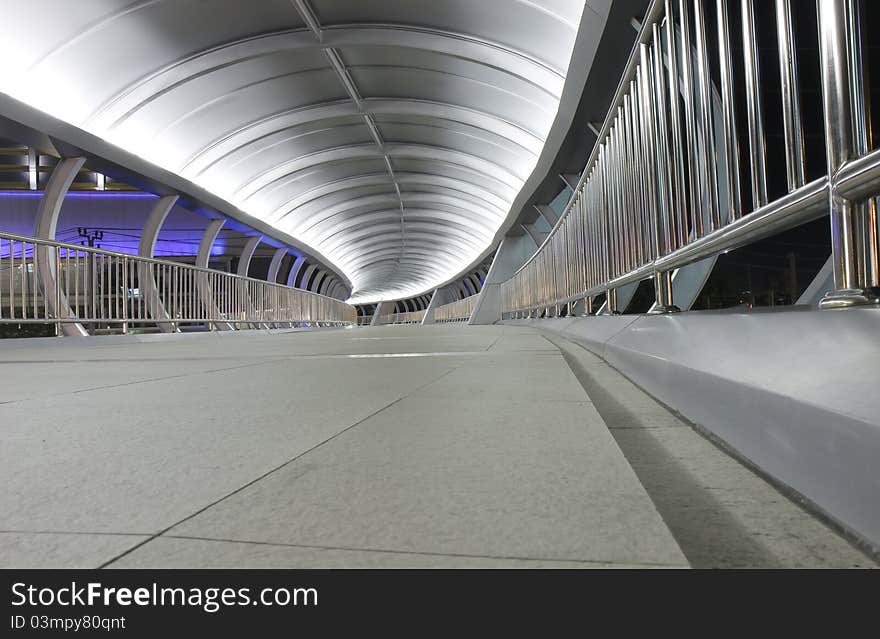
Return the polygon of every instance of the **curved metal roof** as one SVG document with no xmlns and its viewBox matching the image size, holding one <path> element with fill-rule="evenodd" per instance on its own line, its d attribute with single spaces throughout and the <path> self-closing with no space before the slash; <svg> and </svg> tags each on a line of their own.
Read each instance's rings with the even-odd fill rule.
<svg viewBox="0 0 880 639">
<path fill-rule="evenodd" d="M 555 117 L 585 1 L 581 0 L 76 0 L 4 3 L 5 69 L 0 89 L 186 178 L 321 252 L 353 281 L 355 302 L 415 296 L 458 274 L 487 249 L 536 164 Z"/>
</svg>

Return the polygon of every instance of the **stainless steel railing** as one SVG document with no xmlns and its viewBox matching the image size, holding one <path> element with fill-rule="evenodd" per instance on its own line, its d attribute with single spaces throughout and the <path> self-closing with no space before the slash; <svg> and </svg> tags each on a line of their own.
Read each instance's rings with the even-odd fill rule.
<svg viewBox="0 0 880 639">
<path fill-rule="evenodd" d="M 444 305 L 438 306 L 435 310 L 435 322 L 454 322 L 467 321 L 473 313 L 479 295 L 477 294 Z"/>
<path fill-rule="evenodd" d="M 426 312 L 424 309 L 419 311 L 387 314 L 380 317 L 382 324 L 410 324 L 421 323 L 425 316 Z"/>
<path fill-rule="evenodd" d="M 880 279 L 877 202 L 880 151 L 872 151 L 871 128 L 867 111 L 863 52 L 866 34 L 860 0 L 816 0 L 820 69 L 827 173 L 823 178 L 805 182 L 804 137 L 798 81 L 799 62 L 804 62 L 792 26 L 792 0 L 774 0 L 788 193 L 769 201 L 761 81 L 756 34 L 756 0 L 657 0 L 653 1 L 591 156 L 563 215 L 536 253 L 502 287 L 502 309 L 505 317 L 536 316 L 582 299 L 606 293 L 610 313 L 617 312 L 616 289 L 625 284 L 653 277 L 656 296 L 655 312 L 675 311 L 670 275 L 677 268 L 788 229 L 830 212 L 835 288 L 821 304 L 828 307 L 877 302 Z M 738 7 L 744 56 L 742 84 L 734 72 L 729 13 Z M 746 122 L 738 122 L 733 96 L 745 95 Z M 746 126 L 747 148 L 740 150 L 738 129 Z M 714 5 L 714 29 L 710 37 L 706 13 Z M 740 167 L 747 167 L 748 191 L 740 183 Z"/>
<path fill-rule="evenodd" d="M 273 283 L 189 265 L 5 233 L 0 233 L 0 323 L 42 323 L 90 325 L 96 328 L 155 324 L 169 326 L 188 324 L 235 327 L 283 325 L 287 324 L 330 325 L 350 324 L 357 321 L 355 308 L 336 299 Z"/>
</svg>

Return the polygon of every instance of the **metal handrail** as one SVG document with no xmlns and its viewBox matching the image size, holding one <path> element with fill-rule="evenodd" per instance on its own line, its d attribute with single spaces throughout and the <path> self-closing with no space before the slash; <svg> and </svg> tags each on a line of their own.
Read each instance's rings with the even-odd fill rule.
<svg viewBox="0 0 880 639">
<path fill-rule="evenodd" d="M 471 316 L 474 310 L 479 294 L 476 294 L 450 303 L 439 306 L 434 311 L 435 322 L 456 322 L 467 321 Z"/>
<path fill-rule="evenodd" d="M 414 311 L 398 313 L 394 313 L 380 316 L 381 324 L 410 324 L 419 323 L 424 319 L 426 312 L 425 310 L 421 310 L 417 311 Z"/>
<path fill-rule="evenodd" d="M 717 54 L 720 70 L 720 100 L 711 79 L 705 7 L 701 0 L 653 0 L 593 150 L 563 214 L 533 256 L 502 285 L 502 312 L 507 316 L 530 316 L 606 292 L 610 312 L 616 312 L 616 288 L 653 276 L 657 311 L 675 311 L 670 275 L 674 269 L 796 226 L 831 212 L 835 286 L 843 297 L 830 295 L 828 306 L 876 299 L 866 292 L 880 285 L 880 269 L 876 202 L 860 203 L 879 192 L 880 154 L 870 151 L 861 50 L 864 33 L 858 0 L 817 0 L 828 172 L 824 178 L 805 184 L 802 122 L 797 79 L 799 55 L 792 26 L 791 0 L 775 0 L 788 194 L 768 202 L 764 138 L 754 0 L 740 2 L 745 72 L 744 87 L 734 87 L 727 0 L 716 0 Z M 733 97 L 737 89 L 744 91 L 747 107 L 748 170 L 753 210 L 745 212 L 739 175 L 740 151 Z"/>
<path fill-rule="evenodd" d="M 0 323 L 53 323 L 59 326 L 67 324 L 91 325 L 95 327 L 120 325 L 124 332 L 131 325 L 153 324 L 173 329 L 183 324 L 204 324 L 214 328 L 285 325 L 334 325 L 351 324 L 357 321 L 355 308 L 337 299 L 275 283 L 181 263 L 8 233 L 0 232 Z"/>
</svg>

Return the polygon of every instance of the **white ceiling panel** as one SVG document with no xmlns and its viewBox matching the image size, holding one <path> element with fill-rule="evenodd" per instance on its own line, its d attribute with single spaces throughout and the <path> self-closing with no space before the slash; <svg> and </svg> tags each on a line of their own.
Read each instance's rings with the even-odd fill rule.
<svg viewBox="0 0 880 639">
<path fill-rule="evenodd" d="M 486 251 L 536 165 L 556 115 L 584 6 L 581 0 L 79 0 L 2 1 L 5 73 L 0 78 L 0 90 L 192 181 L 321 252 L 353 282 L 353 302 L 416 296 L 451 278 Z"/>
</svg>

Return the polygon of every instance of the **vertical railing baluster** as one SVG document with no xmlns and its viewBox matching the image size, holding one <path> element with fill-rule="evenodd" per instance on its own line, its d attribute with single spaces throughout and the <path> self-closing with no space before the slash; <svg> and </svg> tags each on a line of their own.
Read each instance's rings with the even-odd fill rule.
<svg viewBox="0 0 880 639">
<path fill-rule="evenodd" d="M 742 26 L 745 72 L 745 89 L 747 106 L 750 156 L 750 168 L 753 209 L 759 208 L 767 204 L 767 189 L 765 159 L 766 154 L 762 103 L 760 91 L 760 72 L 758 56 L 758 45 L 755 19 L 754 0 L 741 0 Z"/>
<path fill-rule="evenodd" d="M 791 0 L 776 0 L 776 16 L 780 79 L 781 83 L 788 191 L 793 191 L 805 184 L 804 145 L 798 84 L 797 46 L 791 10 Z"/>
<path fill-rule="evenodd" d="M 660 213 L 658 219 L 662 227 L 663 242 L 656 257 L 666 255 L 672 251 L 674 246 L 673 182 L 669 146 L 669 134 L 667 116 L 668 99 L 663 64 L 664 59 L 662 33 L 659 24 L 654 23 L 653 28 L 653 75 L 655 95 L 654 105 L 656 128 L 656 146 L 658 173 L 657 172 Z"/>
<path fill-rule="evenodd" d="M 657 146 L 657 142 L 654 128 L 653 107 L 654 97 L 651 84 L 651 53 L 648 45 L 643 43 L 639 45 L 642 119 L 641 123 L 643 148 L 650 151 L 645 153 L 644 161 L 646 172 L 646 189 L 643 195 L 646 201 L 645 216 L 651 233 L 645 239 L 650 243 L 651 253 L 656 256 L 659 252 L 661 242 L 660 227 L 657 223 L 658 215 L 657 169 L 654 152 Z"/>
<path fill-rule="evenodd" d="M 717 21 L 718 49 L 720 64 L 720 81 L 722 116 L 724 127 L 724 142 L 726 166 L 727 219 L 721 222 L 728 223 L 742 216 L 739 143 L 736 120 L 733 65 L 728 12 L 728 0 L 717 0 Z"/>
<path fill-rule="evenodd" d="M 705 219 L 708 231 L 722 227 L 718 203 L 716 155 L 713 113 L 714 109 L 707 46 L 707 38 L 703 0 L 694 0 L 694 18 L 697 72 L 697 94 L 700 110 L 699 143 L 702 153 L 700 166 L 702 191 L 705 202 Z"/>
<path fill-rule="evenodd" d="M 674 200 L 673 209 L 675 213 L 676 225 L 676 248 L 684 246 L 687 241 L 687 183 L 686 178 L 687 172 L 684 163 L 685 153 L 681 135 L 682 123 L 680 104 L 681 83 L 679 79 L 676 28 L 675 18 L 672 0 L 665 0 L 667 69 L 670 94 L 671 163 L 674 176 Z"/>
<path fill-rule="evenodd" d="M 685 120 L 685 139 L 687 151 L 687 161 L 685 165 L 688 177 L 690 232 L 695 239 L 703 236 L 704 232 L 702 210 L 702 186 L 699 182 L 700 153 L 697 143 L 698 138 L 696 117 L 694 103 L 694 87 L 690 37 L 689 14 L 686 0 L 679 0 L 679 59 L 681 68 L 682 88 L 682 97 L 684 102 Z"/>
</svg>

